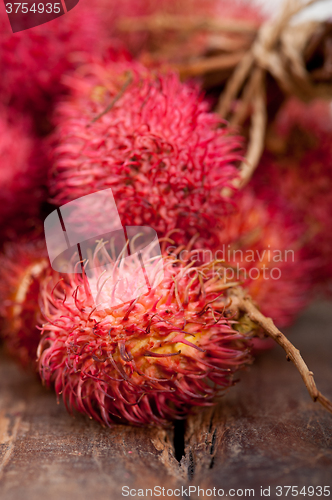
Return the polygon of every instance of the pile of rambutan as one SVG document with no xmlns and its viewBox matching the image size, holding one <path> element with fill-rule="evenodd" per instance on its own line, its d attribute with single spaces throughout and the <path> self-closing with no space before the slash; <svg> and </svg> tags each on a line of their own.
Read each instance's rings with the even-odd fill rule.
<svg viewBox="0 0 332 500">
<path fill-rule="evenodd" d="M 46 180 L 47 182 L 46 150 L 40 137 L 36 136 L 32 121 L 29 116 L 23 116 L 14 109 L 9 109 L 4 106 L 0 105 L 0 159 L 1 163 L 0 172 L 0 228 L 1 232 L 0 243 L 8 239 L 13 239 L 28 229 L 32 230 L 37 222 L 41 207 L 47 195 Z"/>
<path fill-rule="evenodd" d="M 277 116 L 276 120 L 268 140 L 267 147 L 255 177 L 256 192 L 271 195 L 272 190 L 277 191 L 288 200 L 293 211 L 305 226 L 303 234 L 303 250 L 308 258 L 312 260 L 313 264 L 312 276 L 317 285 L 329 290 L 331 282 L 332 272 L 331 250 L 332 240 L 332 141 L 332 109 L 330 104 L 319 100 L 306 104 L 292 98 L 286 103 Z"/>
<path fill-rule="evenodd" d="M 64 16 L 42 25 L 16 33 L 12 33 L 4 4 L 0 8 L 0 26 L 1 30 L 0 45 L 0 65 L 5 76 L 0 81 L 0 102 L 14 107 L 20 111 L 34 115 L 37 121 L 36 125 L 40 131 L 49 131 L 47 120 L 51 114 L 53 104 L 64 91 L 62 80 L 64 74 L 73 70 L 92 56 L 98 56 L 107 58 L 127 58 L 128 54 L 125 47 L 120 41 L 110 37 L 104 26 L 101 18 L 97 15 L 93 6 L 88 0 L 80 0 L 79 8 L 73 9 Z"/>
<path fill-rule="evenodd" d="M 69 410 L 84 413 L 104 424 L 164 425 L 204 406 L 215 404 L 222 393 L 234 384 L 234 374 L 252 363 L 254 351 L 267 345 L 257 340 L 267 335 L 276 340 L 277 327 L 289 326 L 323 286 L 327 289 L 331 279 L 331 158 L 332 118 L 327 103 L 303 104 L 289 99 L 277 115 L 261 163 L 249 184 L 240 190 L 237 186 L 246 145 L 240 134 L 216 114 L 201 88 L 202 81 L 182 81 L 176 70 L 169 68 L 162 56 L 151 64 L 153 39 L 147 29 L 125 38 L 123 28 L 130 18 L 132 23 L 193 12 L 210 17 L 220 15 L 220 6 L 214 1 L 158 2 L 126 0 L 115 5 L 99 0 L 92 6 L 82 0 L 73 10 L 49 23 L 13 34 L 4 10 L 0 11 L 0 59 L 5 77 L 0 85 L 0 186 L 1 262 L 0 297 L 1 335 L 6 351 L 25 368 L 32 370 L 61 397 Z M 260 11 L 224 0 L 223 11 L 235 23 L 247 16 L 257 27 L 264 21 Z M 108 205 L 88 195 L 111 191 L 117 215 L 108 211 Z M 138 243 L 147 228 L 157 237 L 146 247 Z M 173 47 L 177 36 L 166 30 Z M 107 234 L 108 218 L 116 229 Z M 196 40 L 203 51 L 206 38 Z M 276 326 L 265 329 L 271 318 Z M 84 200 L 72 210 L 74 200 Z M 47 224 L 45 245 L 43 222 Z"/>
</svg>

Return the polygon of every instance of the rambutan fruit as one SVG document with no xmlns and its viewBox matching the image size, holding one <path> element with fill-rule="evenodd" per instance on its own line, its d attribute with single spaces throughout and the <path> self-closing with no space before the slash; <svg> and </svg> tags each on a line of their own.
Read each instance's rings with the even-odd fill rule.
<svg viewBox="0 0 332 500">
<path fill-rule="evenodd" d="M 87 194 L 108 188 L 112 189 L 123 226 L 151 226 L 162 237 L 175 228 L 185 231 L 187 241 L 198 232 L 204 236 L 205 245 L 210 239 L 219 216 L 227 212 L 229 200 L 221 196 L 221 189 L 229 186 L 238 173 L 234 163 L 239 159 L 240 139 L 232 135 L 216 114 L 211 113 L 196 87 L 181 83 L 175 74 L 156 74 L 135 63 L 128 64 L 116 63 L 106 65 L 97 63 L 80 68 L 75 77 L 66 79 L 72 91 L 71 97 L 60 103 L 57 108 L 55 118 L 56 130 L 50 149 L 52 164 L 49 186 L 55 204 L 59 206 Z"/>
<path fill-rule="evenodd" d="M 123 87 L 128 81 L 128 69 L 117 63 L 118 77 L 115 72 L 99 65 L 88 68 L 83 80 L 71 79 L 69 83 L 74 91 L 71 100 L 59 104 L 53 156 L 53 168 L 50 185 L 57 206 L 94 191 L 111 187 L 123 225 L 145 225 L 153 227 L 162 237 L 177 228 L 186 236 L 177 240 L 178 245 L 188 241 L 198 233 L 197 247 L 216 252 L 229 245 L 232 255 L 238 248 L 247 258 L 250 251 L 253 258 L 243 262 L 247 275 L 245 284 L 266 315 L 273 317 L 279 326 L 288 325 L 305 305 L 309 278 L 300 250 L 303 228 L 297 219 L 293 220 L 286 202 L 271 202 L 267 199 L 256 200 L 252 191 L 234 197 L 230 208 L 230 200 L 221 198 L 220 188 L 229 184 L 237 172 L 230 162 L 238 157 L 234 153 L 239 139 L 229 136 L 226 129 L 213 129 L 210 124 L 217 123 L 214 115 L 206 112 L 205 104 L 197 103 L 197 91 L 178 82 L 175 76 L 168 75 L 156 80 L 152 73 L 139 67 L 141 82 L 134 73 L 132 83 L 122 92 Z M 121 84 L 106 98 L 100 97 L 101 89 L 110 88 L 122 74 Z M 121 94 L 112 109 L 93 122 L 107 107 Z M 178 122 L 174 122 L 175 106 L 180 111 Z M 160 89 L 156 89 L 156 81 L 160 81 Z M 265 261 L 274 257 L 274 263 Z M 242 267 L 241 257 L 237 263 Z M 205 138 L 208 133 L 208 143 Z"/>
<path fill-rule="evenodd" d="M 219 261 L 196 265 L 191 259 L 194 254 L 188 250 L 188 262 L 184 263 L 173 255 L 163 257 L 163 280 L 152 280 L 148 291 L 142 289 L 138 271 L 142 269 L 142 261 L 146 270 L 157 272 L 155 278 L 160 274 L 160 267 L 155 265 L 155 258 L 148 259 L 140 252 L 131 255 L 129 259 L 117 259 L 113 263 L 117 270 L 106 270 L 102 263 L 110 258 L 106 250 L 107 242 L 98 241 L 90 269 L 94 272 L 87 278 L 89 267 L 86 261 L 81 272 L 62 275 L 51 270 L 46 259 L 42 260 L 44 248 L 39 245 L 11 248 L 1 262 L 6 271 L 0 292 L 4 297 L 11 291 L 13 300 L 2 300 L 2 310 L 7 323 L 5 339 L 8 348 L 23 364 L 35 366 L 34 359 L 36 343 L 40 340 L 37 350 L 37 360 L 42 381 L 53 386 L 70 411 L 76 410 L 109 425 L 118 422 L 140 425 L 164 425 L 172 420 L 184 417 L 196 407 L 213 405 L 220 394 L 233 384 L 234 373 L 251 362 L 250 351 L 252 347 L 249 339 L 261 328 L 265 329 L 271 338 L 281 345 L 300 372 L 312 398 L 332 412 L 332 404 L 317 389 L 311 373 L 295 348 L 274 325 L 272 320 L 263 316 L 242 289 L 228 280 L 226 266 Z M 137 298 L 131 301 L 114 304 L 114 297 L 118 294 L 119 274 Z M 41 338 L 35 325 L 42 323 L 35 313 L 38 299 L 45 322 L 41 327 Z M 94 300 L 91 291 L 94 287 L 98 293 Z M 174 254 L 179 254 L 181 247 Z"/>
<path fill-rule="evenodd" d="M 96 14 L 92 5 L 87 0 L 80 0 L 79 5 L 63 16 L 41 25 L 21 32 L 12 33 L 4 5 L 0 5 L 0 26 L 1 30 L 0 47 L 0 65 L 5 76 L 0 83 L 0 100 L 5 104 L 9 104 L 21 110 L 28 110 L 34 113 L 49 111 L 50 105 L 64 89 L 61 80 L 64 73 L 75 68 L 87 54 L 101 54 L 109 44 L 107 33 L 103 31 L 102 22 Z"/>
<path fill-rule="evenodd" d="M 6 246 L 4 252 L 0 257 L 1 272 L 0 291 L 0 312 L 2 319 L 1 337 L 4 341 L 7 352 L 18 361 L 23 368 L 37 369 L 36 358 L 37 349 L 40 338 L 40 332 L 37 328 L 40 314 L 38 304 L 41 278 L 45 276 L 49 263 L 44 243 L 38 241 L 34 243 L 11 243 Z"/>
<path fill-rule="evenodd" d="M 193 263 L 185 265 L 175 258 L 164 256 L 164 278 L 160 283 L 132 301 L 110 306 L 119 280 L 112 274 L 100 274 L 100 267 L 96 265 L 96 286 L 103 289 L 109 300 L 104 300 L 102 307 L 94 302 L 90 291 L 94 278 L 87 279 L 85 274 L 70 274 L 62 277 L 54 272 L 41 283 L 41 306 L 45 322 L 42 328 L 42 337 L 38 350 L 39 370 L 43 381 L 54 386 L 57 394 L 62 396 L 69 410 L 76 410 L 109 425 L 113 422 L 130 423 L 136 425 L 162 425 L 173 419 L 184 417 L 193 407 L 211 405 L 222 391 L 232 384 L 234 372 L 251 361 L 246 337 L 232 328 L 233 321 L 225 316 L 225 306 L 228 302 L 226 291 L 231 285 L 225 281 L 220 263 L 215 263 L 194 267 Z M 135 266 L 131 274 L 129 287 L 139 287 Z"/>
<path fill-rule="evenodd" d="M 13 110 L 6 110 L 0 106 L 0 157 L 1 161 L 0 176 L 0 217 L 1 239 L 6 235 L 9 228 L 12 230 L 18 227 L 23 231 L 25 226 L 29 228 L 29 218 L 37 216 L 41 205 L 46 196 L 46 171 L 43 150 L 40 140 L 33 135 L 31 123 L 26 117 L 22 117 Z"/>
<path fill-rule="evenodd" d="M 305 226 L 293 213 L 289 203 L 281 197 L 258 197 L 250 185 L 236 195 L 235 199 L 236 203 L 233 214 L 224 218 L 222 229 L 218 230 L 219 243 L 217 257 L 225 259 L 231 267 L 228 271 L 229 278 L 236 281 L 240 281 L 265 315 L 272 318 L 276 325 L 280 327 L 289 326 L 300 312 L 308 303 L 311 294 L 313 262 L 305 254 L 303 246 L 303 240 L 305 233 Z"/>
<path fill-rule="evenodd" d="M 296 213 L 306 227 L 303 239 L 304 250 L 307 256 L 315 265 L 311 272 L 313 282 L 319 285 L 327 285 L 331 282 L 332 274 L 331 256 L 332 244 L 332 117 L 330 104 L 322 101 L 317 101 L 309 105 L 291 98 L 280 111 L 268 142 L 268 148 L 264 155 L 254 180 L 256 193 L 260 196 L 264 192 L 266 197 L 274 198 L 278 195 L 282 195 L 289 202 L 292 211 Z"/>
</svg>

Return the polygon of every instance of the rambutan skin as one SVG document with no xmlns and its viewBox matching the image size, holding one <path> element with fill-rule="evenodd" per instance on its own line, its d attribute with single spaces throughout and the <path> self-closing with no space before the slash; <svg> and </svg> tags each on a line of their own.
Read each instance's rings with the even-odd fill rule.
<svg viewBox="0 0 332 500">
<path fill-rule="evenodd" d="M 136 63 L 104 65 L 98 63 L 81 68 L 74 78 L 66 79 L 73 95 L 58 105 L 55 119 L 56 131 L 50 149 L 52 165 L 49 187 L 55 204 L 60 205 L 95 191 L 111 187 L 123 225 L 140 225 L 151 226 L 161 237 L 176 228 L 184 231 L 188 240 L 199 231 L 207 243 L 212 234 L 211 228 L 217 223 L 217 217 L 227 211 L 228 203 L 221 195 L 222 188 L 227 187 L 237 175 L 235 161 L 239 159 L 240 139 L 231 135 L 225 126 L 221 128 L 221 123 L 217 115 L 210 113 L 197 88 L 180 82 L 176 74 L 165 74 L 157 75 Z M 110 104 L 112 109 L 96 119 Z"/>
<path fill-rule="evenodd" d="M 0 83 L 0 100 L 4 103 L 8 103 L 21 110 L 35 112 L 48 112 L 52 102 L 63 90 L 61 79 L 64 73 L 75 68 L 86 55 L 103 53 L 109 44 L 107 34 L 103 29 L 102 21 L 96 14 L 91 4 L 86 0 L 80 0 L 79 4 L 67 14 L 42 25 L 20 32 L 12 33 L 4 4 L 0 6 L 0 26 L 1 30 L 0 47 L 0 65 L 5 76 Z"/>
<path fill-rule="evenodd" d="M 152 73 L 139 68 L 133 75 L 133 81 L 111 110 L 96 121 L 91 123 L 121 91 L 128 78 L 129 67 L 117 64 L 114 70 L 98 65 L 87 68 L 83 79 L 70 79 L 73 92 L 71 99 L 59 105 L 50 186 L 55 203 L 59 205 L 99 189 L 112 188 L 123 225 L 150 225 L 162 236 L 175 229 L 181 230 L 176 237 L 178 245 L 200 233 L 197 246 L 216 252 L 229 244 L 233 250 L 251 251 L 255 257 L 249 262 L 235 261 L 255 277 L 246 279 L 244 283 L 265 314 L 273 318 L 280 327 L 289 325 L 308 302 L 311 266 L 304 258 L 301 248 L 305 228 L 292 211 L 286 200 L 276 195 L 271 199 L 264 195 L 256 198 L 252 187 L 232 198 L 232 203 L 222 198 L 220 192 L 236 175 L 236 169 L 229 162 L 236 159 L 236 138 L 229 137 L 225 129 L 213 129 L 217 124 L 215 116 L 206 112 L 205 104 L 197 102 L 197 91 L 179 83 L 173 75 L 162 76 L 157 81 Z M 265 261 L 274 250 L 280 252 L 280 260 L 275 263 Z M 104 98 L 105 90 L 114 87 L 117 82 L 117 87 Z M 253 268 L 258 268 L 258 279 Z M 184 233 L 183 241 L 177 237 Z M 271 270 L 277 268 L 272 278 Z"/>
<path fill-rule="evenodd" d="M 0 256 L 1 275 L 0 288 L 0 313 L 2 320 L 1 337 L 4 342 L 6 350 L 24 369 L 37 370 L 36 359 L 37 348 L 40 340 L 40 330 L 36 329 L 39 323 L 40 315 L 38 303 L 39 299 L 40 284 L 42 277 L 46 277 L 46 270 L 49 265 L 45 245 L 42 241 L 38 240 L 29 243 L 25 242 L 7 244 L 3 252 Z"/>
<path fill-rule="evenodd" d="M 291 209 L 303 223 L 305 230 L 303 236 L 303 250 L 306 256 L 314 264 L 311 272 L 312 282 L 321 287 L 326 287 L 331 282 L 332 274 L 331 254 L 332 244 L 332 117 L 330 104 L 322 101 L 317 101 L 308 105 L 291 98 L 281 110 L 278 116 L 265 153 L 255 179 L 255 192 L 260 197 L 262 193 L 271 198 L 276 197 L 277 193 L 287 199 Z"/>
<path fill-rule="evenodd" d="M 23 117 L 14 110 L 9 110 L 0 106 L 0 156 L 1 160 L 0 177 L 0 217 L 1 239 L 5 235 L 9 224 L 23 228 L 24 224 L 28 225 L 28 218 L 38 215 L 41 204 L 46 197 L 46 161 L 41 141 L 33 134 L 33 127 L 28 117 Z"/>
<path fill-rule="evenodd" d="M 312 295 L 312 272 L 314 268 L 314 263 L 306 254 L 303 243 L 306 227 L 296 216 L 289 203 L 275 192 L 274 198 L 263 192 L 259 196 L 254 192 L 252 183 L 236 195 L 235 199 L 234 212 L 223 219 L 224 225 L 218 232 L 219 243 L 218 248 L 224 250 L 224 257 L 229 265 L 233 266 L 236 275 L 253 299 L 259 306 L 263 314 L 271 318 L 280 327 L 289 326 L 308 303 Z"/>
<path fill-rule="evenodd" d="M 38 352 L 40 376 L 45 383 L 54 385 L 57 394 L 62 396 L 68 408 L 84 413 L 108 425 L 116 421 L 138 425 L 164 425 L 171 420 L 184 417 L 195 406 L 211 405 L 222 390 L 231 385 L 233 372 L 250 362 L 246 337 L 235 331 L 223 312 L 227 299 L 223 290 L 227 285 L 223 282 L 221 292 L 216 283 L 221 281 L 215 274 L 210 264 L 196 269 L 165 257 L 166 262 L 164 279 L 158 286 L 131 302 L 114 307 L 97 308 L 87 293 L 85 280 L 79 275 L 70 275 L 63 279 L 55 272 L 42 283 L 41 305 L 45 322 Z"/>
</svg>

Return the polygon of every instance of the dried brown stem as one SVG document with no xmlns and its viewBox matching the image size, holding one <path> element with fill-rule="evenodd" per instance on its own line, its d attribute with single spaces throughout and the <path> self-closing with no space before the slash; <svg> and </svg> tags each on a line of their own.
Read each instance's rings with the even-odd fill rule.
<svg viewBox="0 0 332 500">
<path fill-rule="evenodd" d="M 234 187 L 243 187 L 249 182 L 260 160 L 264 147 L 267 120 L 265 78 L 265 73 L 269 72 L 276 80 L 286 93 L 293 94 L 305 99 L 315 98 L 317 91 L 322 92 L 322 87 L 313 87 L 305 68 L 301 54 L 306 46 L 297 47 L 299 32 L 306 43 L 312 34 L 313 27 L 305 23 L 295 29 L 290 26 L 290 19 L 297 13 L 320 0 L 308 0 L 304 2 L 300 0 L 286 0 L 280 15 L 276 21 L 269 21 L 260 28 L 256 39 L 251 48 L 239 63 L 227 84 L 224 92 L 220 98 L 217 110 L 222 117 L 226 119 L 231 112 L 231 117 L 230 121 L 232 125 L 240 125 L 252 110 L 250 137 L 246 158 L 240 168 L 240 178 L 234 181 Z M 241 92 L 239 105 L 233 112 L 232 105 Z"/>
<path fill-rule="evenodd" d="M 251 77 L 243 92 L 242 98 L 239 102 L 234 112 L 229 121 L 231 127 L 238 127 L 243 124 L 249 113 L 251 104 L 254 98 L 258 82 L 257 83 L 257 78 L 261 76 L 257 74 L 257 67 L 255 70 L 256 75 Z"/>
<path fill-rule="evenodd" d="M 218 104 L 217 111 L 223 118 L 226 118 L 231 106 L 232 102 L 236 97 L 240 89 L 252 68 L 254 60 L 254 56 L 250 50 L 242 59 L 238 66 L 236 68 L 232 76 L 229 80 L 227 84 L 226 88 L 224 92 L 221 96 Z"/>
<path fill-rule="evenodd" d="M 186 78 L 196 76 L 200 76 L 213 71 L 218 71 L 222 70 L 233 69 L 243 58 L 246 52 L 234 52 L 236 53 L 227 54 L 206 58 L 201 58 L 195 61 L 186 64 L 174 65 L 174 67 L 179 73 L 182 78 Z"/>
<path fill-rule="evenodd" d="M 271 318 L 265 317 L 256 307 L 249 296 L 246 296 L 242 289 L 238 288 L 234 288 L 231 293 L 230 296 L 232 300 L 232 306 L 235 306 L 238 310 L 246 313 L 252 321 L 259 325 L 264 331 L 285 350 L 287 359 L 292 361 L 299 372 L 305 384 L 310 395 L 314 402 L 318 401 L 325 408 L 332 413 L 332 403 L 318 391 L 314 379 L 314 374 L 311 372 L 301 356 L 300 352 L 285 336 L 274 324 Z"/>
<path fill-rule="evenodd" d="M 250 48 L 255 37 L 255 35 L 236 34 L 222 33 L 213 33 L 208 36 L 207 41 L 207 45 L 206 50 L 215 53 L 216 51 L 220 53 L 232 53 L 242 51 L 246 51 Z"/>
<path fill-rule="evenodd" d="M 223 20 L 210 18 L 202 19 L 197 17 L 188 18 L 187 16 L 160 14 L 147 16 L 134 19 L 133 17 L 122 18 L 118 25 L 121 30 L 129 32 L 144 31 L 156 32 L 163 30 L 179 31 L 182 33 L 187 31 L 191 32 L 196 31 L 226 32 L 235 33 L 247 33 L 251 34 L 256 32 L 259 26 L 258 23 L 250 21 L 229 19 Z"/>
<path fill-rule="evenodd" d="M 265 91 L 265 85 L 264 81 L 265 75 L 264 71 L 257 67 L 256 70 L 253 74 L 252 78 L 254 81 L 254 95 L 252 101 L 253 110 L 251 119 L 250 138 L 247 152 L 246 159 L 240 166 L 240 178 L 239 187 L 242 188 L 249 182 L 258 164 L 264 149 L 265 138 L 265 134 L 267 123 L 267 117 Z"/>
</svg>

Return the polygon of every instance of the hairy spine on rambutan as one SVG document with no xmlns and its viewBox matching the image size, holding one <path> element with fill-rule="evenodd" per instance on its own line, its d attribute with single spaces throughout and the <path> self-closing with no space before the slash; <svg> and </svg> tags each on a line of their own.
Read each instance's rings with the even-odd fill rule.
<svg viewBox="0 0 332 500">
<path fill-rule="evenodd" d="M 248 339 L 232 328 L 232 321 L 223 313 L 227 299 L 224 291 L 230 286 L 222 276 L 222 266 L 216 262 L 196 267 L 191 263 L 186 265 L 170 257 L 165 257 L 164 279 L 158 285 L 129 303 L 110 306 L 104 301 L 102 307 L 96 305 L 88 291 L 92 281 L 84 275 L 70 275 L 63 277 L 54 272 L 42 283 L 41 306 L 45 322 L 42 331 L 42 337 L 38 350 L 38 359 L 41 378 L 47 385 L 54 385 L 57 394 L 62 396 L 68 408 L 84 413 L 108 425 L 118 421 L 137 425 L 148 424 L 159 425 L 171 420 L 184 417 L 193 407 L 211 405 L 222 391 L 233 383 L 233 373 L 250 361 Z M 108 293 L 110 299 L 117 282 L 109 275 L 104 282 L 108 280 Z"/>
<path fill-rule="evenodd" d="M 0 177 L 0 243 L 16 230 L 23 232 L 24 228 L 29 226 L 29 217 L 36 217 L 39 213 L 40 207 L 45 198 L 46 168 L 41 140 L 35 136 L 31 122 L 27 117 L 21 115 L 14 110 L 10 110 L 0 105 L 0 156 L 1 160 Z"/>
</svg>

